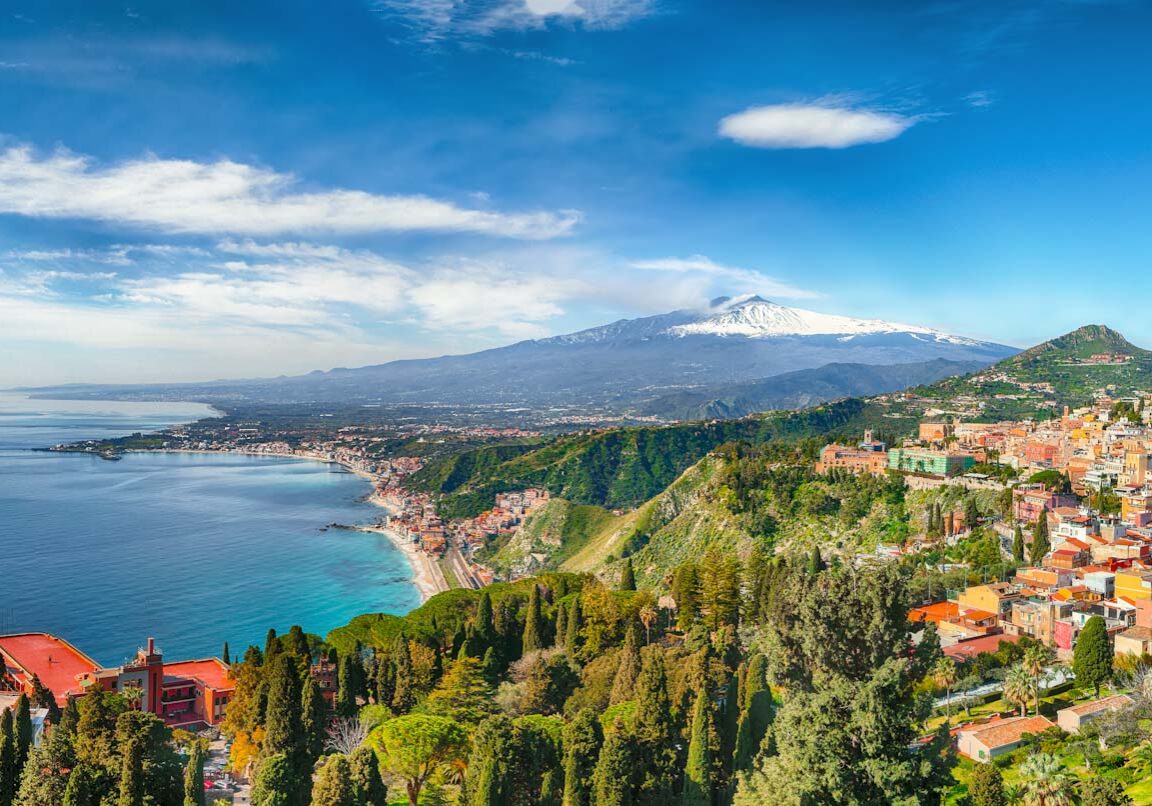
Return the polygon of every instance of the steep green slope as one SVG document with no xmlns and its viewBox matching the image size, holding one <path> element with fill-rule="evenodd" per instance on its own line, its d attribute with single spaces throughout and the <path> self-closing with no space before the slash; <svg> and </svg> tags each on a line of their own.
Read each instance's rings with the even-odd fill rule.
<svg viewBox="0 0 1152 806">
<path fill-rule="evenodd" d="M 1138 390 L 1152 389 L 1152 353 L 1130 343 L 1119 333 L 1103 325 L 1089 325 L 1036 346 L 974 374 L 945 380 L 910 391 L 916 396 L 941 401 L 955 414 L 983 419 L 1031 417 L 1051 417 L 1065 405 L 1076 406 L 1090 402 L 1098 391 L 1105 390 L 1114 395 L 1123 395 Z M 1124 356 L 1122 360 L 1099 362 L 1091 357 L 1103 355 Z"/>
<path fill-rule="evenodd" d="M 775 413 L 736 420 L 641 428 L 618 429 L 560 437 L 548 443 L 507 456 L 508 447 L 486 448 L 431 463 L 411 480 L 415 488 L 444 495 L 440 510 L 448 516 L 468 516 L 490 507 L 496 492 L 535 486 L 547 488 L 553 495 L 581 504 L 593 504 L 613 509 L 636 507 L 661 492 L 710 451 L 727 442 L 740 441 L 754 444 L 794 442 L 807 437 L 858 434 L 865 427 L 880 426 L 893 431 L 911 424 L 899 414 L 889 419 L 887 410 L 858 399 L 848 399 L 800 411 Z"/>
</svg>

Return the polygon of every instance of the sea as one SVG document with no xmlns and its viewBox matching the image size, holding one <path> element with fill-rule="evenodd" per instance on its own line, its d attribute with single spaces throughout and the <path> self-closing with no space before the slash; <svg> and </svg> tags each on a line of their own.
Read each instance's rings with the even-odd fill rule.
<svg viewBox="0 0 1152 806">
<path fill-rule="evenodd" d="M 403 613 L 421 604 L 406 558 L 384 536 L 326 527 L 330 524 L 367 524 L 381 515 L 366 499 L 372 485 L 337 465 L 302 459 L 221 454 L 127 453 L 119 462 L 81 454 L 50 453 L 39 450 L 62 442 L 146 432 L 214 415 L 201 404 L 33 400 L 19 394 L 0 392 L 0 634 L 39 631 L 63 637 L 103 665 L 120 665 L 152 636 L 169 660 L 219 656 L 226 641 L 235 657 L 251 643 L 262 646 L 268 628 L 283 632 L 295 623 L 320 636 L 363 612 Z"/>
</svg>

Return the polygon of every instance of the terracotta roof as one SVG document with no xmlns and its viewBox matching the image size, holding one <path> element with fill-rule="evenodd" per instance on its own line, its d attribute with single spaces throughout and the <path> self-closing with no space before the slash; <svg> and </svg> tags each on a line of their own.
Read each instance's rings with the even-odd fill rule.
<svg viewBox="0 0 1152 806">
<path fill-rule="evenodd" d="M 970 733 L 984 746 L 991 749 L 1017 743 L 1025 733 L 1037 734 L 1055 725 L 1044 716 L 1033 716 L 1031 717 L 1018 717 L 1001 720 L 997 723 L 978 727 L 972 730 L 964 730 L 960 733 Z"/>
<path fill-rule="evenodd" d="M 1019 641 L 1019 636 L 1014 636 L 1003 634 L 984 636 L 964 641 L 943 648 L 943 653 L 947 656 L 953 658 L 968 658 L 986 652 L 995 652 L 999 647 L 1000 642 L 1004 641 L 1013 644 Z"/>
<path fill-rule="evenodd" d="M 1152 641 L 1152 628 L 1140 626 L 1133 626 L 1120 633 L 1121 636 L 1134 640 L 1145 641 Z"/>
<path fill-rule="evenodd" d="M 1059 713 L 1066 711 L 1082 716 L 1110 709 L 1117 709 L 1129 705 L 1134 701 L 1128 695 L 1120 694 L 1111 696 L 1063 709 Z"/>
<path fill-rule="evenodd" d="M 198 680 L 204 685 L 217 690 L 232 690 L 235 685 L 230 676 L 230 668 L 218 659 L 213 658 L 164 664 L 164 672 L 166 676 L 184 677 Z"/>
<path fill-rule="evenodd" d="M 909 614 L 909 620 L 915 623 L 925 621 L 937 623 L 957 617 L 961 610 L 956 603 L 948 601 L 942 601 L 910 609 Z"/>
<path fill-rule="evenodd" d="M 97 663 L 66 641 L 47 633 L 27 633 L 0 637 L 0 649 L 11 659 L 29 679 L 35 673 L 44 685 L 51 690 L 61 704 L 65 703 L 67 692 L 79 693 L 83 690 L 77 679 L 81 675 L 89 674 L 100 668 Z"/>
</svg>

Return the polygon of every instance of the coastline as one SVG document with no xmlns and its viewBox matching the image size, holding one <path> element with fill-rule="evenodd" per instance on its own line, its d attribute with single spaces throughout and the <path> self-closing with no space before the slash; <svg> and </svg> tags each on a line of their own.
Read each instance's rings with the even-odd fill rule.
<svg viewBox="0 0 1152 806">
<path fill-rule="evenodd" d="M 422 604 L 435 595 L 452 589 L 436 561 L 394 530 L 379 525 L 357 525 L 352 527 L 355 531 L 384 535 L 404 557 L 412 571 L 413 583 L 420 595 Z M 248 456 L 301 459 L 339 466 L 373 484 L 373 491 L 364 499 L 369 503 L 384 510 L 391 515 L 393 511 L 376 489 L 375 484 L 379 479 L 373 474 L 340 461 L 317 455 L 296 453 L 260 451 L 161 448 L 149 450 L 129 450 L 124 453 L 182 453 L 224 455 L 243 455 Z"/>
</svg>

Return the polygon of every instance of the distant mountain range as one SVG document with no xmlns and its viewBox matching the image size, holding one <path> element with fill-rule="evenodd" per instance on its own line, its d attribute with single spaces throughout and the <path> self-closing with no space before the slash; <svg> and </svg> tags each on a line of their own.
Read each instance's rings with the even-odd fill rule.
<svg viewBox="0 0 1152 806">
<path fill-rule="evenodd" d="M 481 352 L 268 379 L 182 384 L 119 386 L 65 386 L 33 390 L 39 395 L 89 398 L 188 399 L 222 403 L 239 400 L 291 403 L 346 403 L 480 405 L 655 414 L 663 417 L 734 416 L 762 409 L 809 405 L 843 396 L 887 392 L 984 367 L 1017 352 L 1012 348 L 912 325 L 832 315 L 783 306 L 756 296 L 716 299 L 704 310 L 686 310 L 614 323 L 566 335 L 527 341 Z"/>
</svg>

